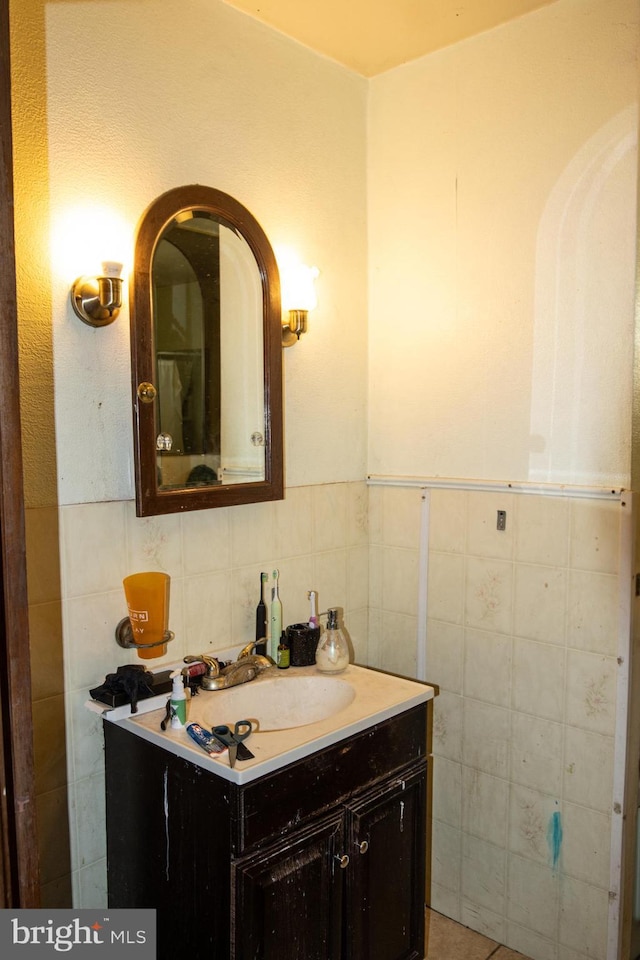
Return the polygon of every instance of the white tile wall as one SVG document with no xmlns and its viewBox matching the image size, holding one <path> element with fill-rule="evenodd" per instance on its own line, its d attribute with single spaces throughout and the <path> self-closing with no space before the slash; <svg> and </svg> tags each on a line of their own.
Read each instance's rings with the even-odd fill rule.
<svg viewBox="0 0 640 960">
<path fill-rule="evenodd" d="M 538 960 L 605 960 L 617 640 L 619 503 L 439 488 L 430 492 L 427 649 L 427 675 L 441 689 L 434 708 L 434 760 L 432 904 L 436 909 Z M 260 571 L 279 567 L 285 623 L 307 617 L 307 589 L 318 589 L 321 607 L 342 605 L 356 660 L 407 675 L 416 674 L 422 492 L 418 489 L 349 483 L 292 489 L 283 502 L 145 519 L 136 518 L 132 502 L 62 507 L 61 529 L 73 880 L 76 906 L 102 906 L 106 901 L 102 791 L 102 734 L 99 721 L 82 707 L 89 687 L 135 655 L 116 648 L 113 627 L 126 612 L 121 579 L 142 568 L 164 570 L 172 576 L 171 627 L 176 634 L 166 661 L 252 639 Z M 563 835 L 558 862 L 554 863 L 549 840 L 550 823 L 560 813 Z M 496 531 L 497 509 L 507 510 L 507 530 Z"/>
<path fill-rule="evenodd" d="M 434 704 L 433 907 L 537 960 L 604 960 L 606 951 L 618 637 L 620 502 L 436 488 L 430 494 L 427 660 L 427 676 L 442 688 Z M 560 814 L 562 837 L 558 861 L 554 862 L 550 832 L 554 814 Z M 496 510 L 507 510 L 507 531 L 496 531 Z M 389 511 L 394 491 L 387 490 L 385 503 Z"/>
</svg>

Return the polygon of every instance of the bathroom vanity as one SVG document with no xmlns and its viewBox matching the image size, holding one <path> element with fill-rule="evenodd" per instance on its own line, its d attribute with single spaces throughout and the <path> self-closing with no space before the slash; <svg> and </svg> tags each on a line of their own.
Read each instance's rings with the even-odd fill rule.
<svg viewBox="0 0 640 960">
<path fill-rule="evenodd" d="M 427 815 L 428 723 L 432 687 L 351 666 L 339 681 L 355 690 L 349 703 L 323 719 L 280 730 L 262 729 L 246 741 L 256 758 L 230 768 L 226 756 L 212 759 L 190 742 L 184 731 L 160 732 L 163 708 L 136 717 L 105 713 L 108 875 L 110 907 L 156 907 L 160 960 L 186 950 L 194 957 L 217 960 L 421 960 L 424 955 L 424 914 L 428 820 Z M 225 691 L 194 697 L 191 718 L 207 723 L 232 721 L 241 717 L 220 715 L 238 706 L 224 706 Z M 314 671 L 306 668 L 268 679 L 265 691 L 286 703 L 287 682 Z M 259 680 L 246 685 L 240 696 L 259 699 Z"/>
</svg>

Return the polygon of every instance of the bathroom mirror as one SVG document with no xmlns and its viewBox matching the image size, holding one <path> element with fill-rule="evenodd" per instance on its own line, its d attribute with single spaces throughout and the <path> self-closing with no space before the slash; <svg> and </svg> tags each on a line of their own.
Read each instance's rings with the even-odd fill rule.
<svg viewBox="0 0 640 960">
<path fill-rule="evenodd" d="M 138 226 L 130 303 L 136 497 L 136 515 L 145 516 L 278 499 L 283 498 L 282 360 L 279 276 L 274 255 L 265 233 L 250 212 L 231 196 L 209 187 L 194 185 L 172 189 L 150 203 Z"/>
</svg>

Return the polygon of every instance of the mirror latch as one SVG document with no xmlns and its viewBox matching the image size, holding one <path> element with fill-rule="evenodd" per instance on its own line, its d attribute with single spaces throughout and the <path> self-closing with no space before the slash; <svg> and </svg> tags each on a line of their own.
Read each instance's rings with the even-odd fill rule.
<svg viewBox="0 0 640 960">
<path fill-rule="evenodd" d="M 143 382 L 138 385 L 137 391 L 137 395 L 140 401 L 144 403 L 151 403 L 156 399 L 157 391 L 154 385 L 149 382 Z"/>
</svg>

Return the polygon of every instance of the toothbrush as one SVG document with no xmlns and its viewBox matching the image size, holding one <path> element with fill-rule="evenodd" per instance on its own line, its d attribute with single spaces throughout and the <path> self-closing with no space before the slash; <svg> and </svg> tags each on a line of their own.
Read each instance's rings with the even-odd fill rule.
<svg viewBox="0 0 640 960">
<path fill-rule="evenodd" d="M 309 619 L 308 623 L 309 627 L 318 627 L 318 620 L 316 610 L 316 601 L 317 595 L 316 591 L 308 591 L 308 597 L 310 601 L 311 606 Z"/>
<path fill-rule="evenodd" d="M 271 633 L 270 642 L 270 655 L 275 664 L 277 661 L 277 649 L 280 642 L 280 638 L 282 630 L 282 605 L 279 596 L 279 572 L 276 568 L 273 572 L 274 585 L 272 589 L 272 596 L 270 612 Z"/>
<path fill-rule="evenodd" d="M 264 599 L 265 585 L 268 579 L 268 574 L 263 571 L 260 575 L 260 599 L 256 611 L 256 634 L 255 638 L 256 642 L 266 639 L 267 633 L 267 611 Z"/>
</svg>

